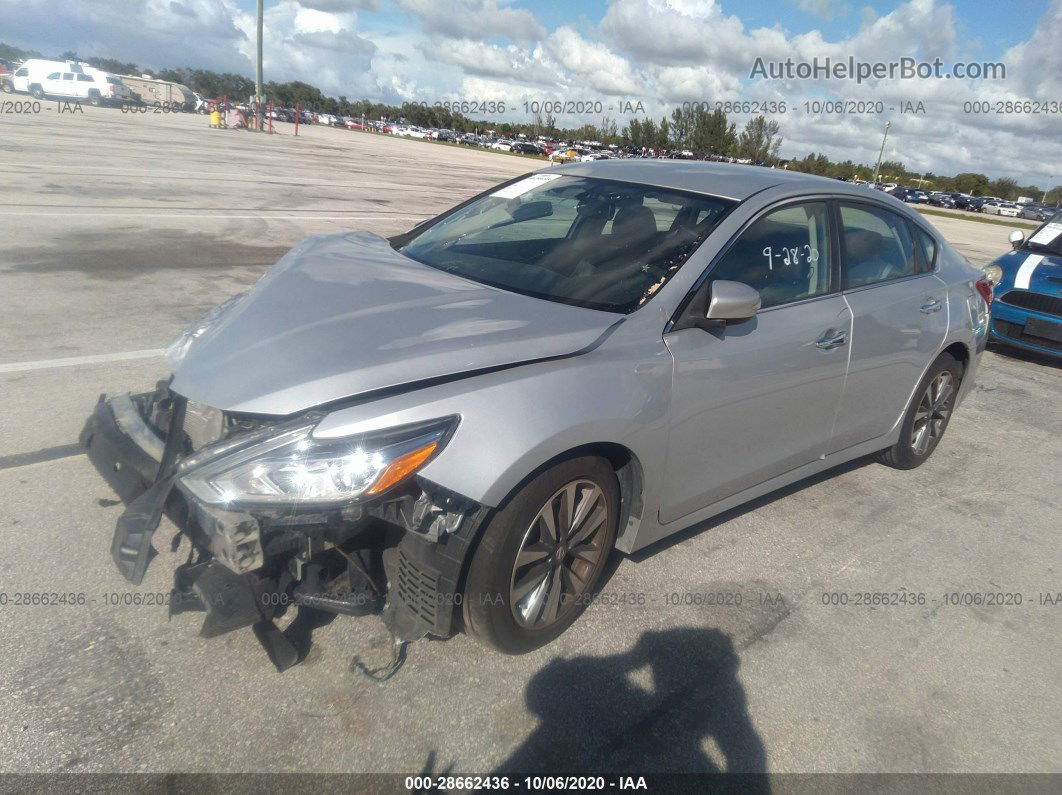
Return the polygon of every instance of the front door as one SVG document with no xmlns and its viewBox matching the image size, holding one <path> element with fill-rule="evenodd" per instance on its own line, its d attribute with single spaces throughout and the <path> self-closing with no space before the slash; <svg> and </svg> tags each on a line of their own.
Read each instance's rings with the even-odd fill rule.
<svg viewBox="0 0 1062 795">
<path fill-rule="evenodd" d="M 707 278 L 745 282 L 760 291 L 764 306 L 754 318 L 712 331 L 690 328 L 664 336 L 674 359 L 674 367 L 668 459 L 660 513 L 661 522 L 668 523 L 823 456 L 844 386 L 852 317 L 845 300 L 836 289 L 827 202 L 801 202 L 768 211 L 745 230 L 713 267 Z"/>
</svg>

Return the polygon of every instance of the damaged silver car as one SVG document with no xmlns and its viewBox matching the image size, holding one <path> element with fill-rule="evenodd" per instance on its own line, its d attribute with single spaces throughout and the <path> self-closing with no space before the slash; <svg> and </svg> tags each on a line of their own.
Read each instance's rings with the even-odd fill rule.
<svg viewBox="0 0 1062 795">
<path fill-rule="evenodd" d="M 985 339 L 990 286 L 923 218 L 893 198 L 830 180 L 763 168 L 679 161 L 615 160 L 562 166 L 509 181 L 389 240 L 360 232 L 307 239 L 282 258 L 250 291 L 225 303 L 174 341 L 167 353 L 173 376 L 148 393 L 101 398 L 81 437 L 91 459 L 128 505 L 116 527 L 111 553 L 123 576 L 139 584 L 153 555 L 153 535 L 166 513 L 194 551 L 176 572 L 171 610 L 206 609 L 206 636 L 252 625 L 279 669 L 298 662 L 300 651 L 275 622 L 287 608 L 353 615 L 377 612 L 401 641 L 463 630 L 504 653 L 526 653 L 565 631 L 590 601 L 613 550 L 629 553 L 779 488 L 866 454 L 905 470 L 923 463 L 939 443 L 954 409 L 971 387 Z"/>
</svg>

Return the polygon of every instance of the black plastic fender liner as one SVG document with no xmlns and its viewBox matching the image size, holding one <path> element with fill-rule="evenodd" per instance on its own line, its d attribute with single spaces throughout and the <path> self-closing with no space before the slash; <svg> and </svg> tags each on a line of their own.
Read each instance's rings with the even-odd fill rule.
<svg viewBox="0 0 1062 795">
<path fill-rule="evenodd" d="M 383 559 L 388 579 L 387 603 L 383 615 L 383 620 L 398 641 L 412 641 L 430 634 L 437 637 L 448 637 L 453 633 L 455 611 L 460 609 L 463 597 L 461 589 L 466 561 L 491 508 L 473 503 L 463 514 L 454 531 L 442 534 L 436 539 L 408 528 L 397 548 L 388 550 Z"/>
</svg>

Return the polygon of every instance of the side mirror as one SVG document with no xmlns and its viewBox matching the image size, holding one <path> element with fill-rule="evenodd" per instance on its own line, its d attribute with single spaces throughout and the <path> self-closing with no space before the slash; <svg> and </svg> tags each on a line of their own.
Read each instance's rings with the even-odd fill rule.
<svg viewBox="0 0 1062 795">
<path fill-rule="evenodd" d="M 700 288 L 688 306 L 681 321 L 676 323 L 675 330 L 692 327 L 710 330 L 719 328 L 730 322 L 737 322 L 750 319 L 755 316 L 761 305 L 761 297 L 757 290 L 743 283 L 724 280 L 715 280 L 707 283 Z"/>
<path fill-rule="evenodd" d="M 757 313 L 761 306 L 761 297 L 757 290 L 743 283 L 724 280 L 710 282 L 705 316 L 707 321 L 738 321 L 750 319 Z"/>
<path fill-rule="evenodd" d="M 1019 230 L 1014 230 L 1009 234 L 1009 239 L 1012 249 L 1017 250 L 1024 243 L 1024 233 Z"/>
</svg>

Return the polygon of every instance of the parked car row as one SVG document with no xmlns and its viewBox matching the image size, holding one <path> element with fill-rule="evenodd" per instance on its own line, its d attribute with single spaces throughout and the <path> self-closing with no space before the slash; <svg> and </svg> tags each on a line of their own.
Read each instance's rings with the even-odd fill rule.
<svg viewBox="0 0 1062 795">
<path fill-rule="evenodd" d="M 1019 217 L 1044 222 L 1058 211 L 1058 207 L 1029 201 L 1013 202 L 996 197 L 978 197 L 959 192 L 927 191 L 894 183 L 875 183 L 856 180 L 855 184 L 863 184 L 890 194 L 906 203 L 917 204 L 926 204 L 949 209 L 958 209 L 985 214 L 1007 217 Z"/>
</svg>

